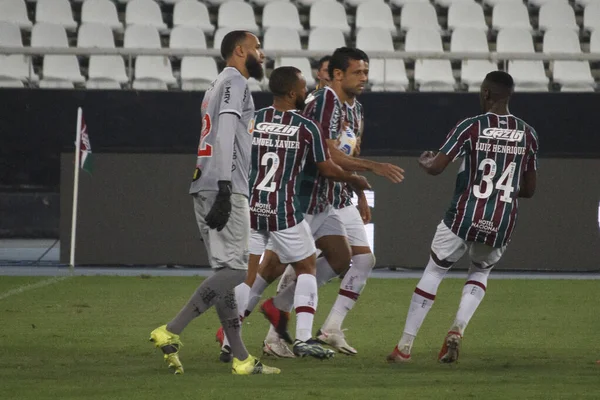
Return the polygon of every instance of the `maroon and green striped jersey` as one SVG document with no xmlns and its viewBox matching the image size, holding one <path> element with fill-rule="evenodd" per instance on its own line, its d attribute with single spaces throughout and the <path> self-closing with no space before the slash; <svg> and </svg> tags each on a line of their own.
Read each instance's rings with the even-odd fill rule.
<svg viewBox="0 0 600 400">
<path fill-rule="evenodd" d="M 323 134 L 326 139 L 337 140 L 341 132 L 341 130 L 345 128 L 344 123 L 346 119 L 346 108 L 341 102 L 333 89 L 326 87 L 312 93 L 303 113 L 306 116 L 316 121 L 321 125 Z M 332 205 L 336 208 L 343 208 L 351 198 L 348 192 L 343 190 L 342 184 L 331 181 L 321 176 L 315 168 L 310 168 L 305 171 L 305 181 L 302 188 L 302 200 L 308 214 L 314 214 L 322 212 L 327 205 Z"/>
<path fill-rule="evenodd" d="M 249 182 L 250 186 L 250 196 L 251 228 L 258 230 L 276 231 L 286 229 L 294 226 L 302 221 L 304 211 L 301 205 L 299 194 L 302 177 L 301 173 L 306 165 L 316 165 L 329 159 L 329 151 L 318 123 L 303 116 L 295 111 L 277 111 L 272 106 L 257 111 L 254 124 Z"/>
<path fill-rule="evenodd" d="M 355 99 L 352 105 L 345 103 L 346 113 L 346 120 L 344 124 L 344 130 L 343 134 L 354 137 L 358 141 L 362 138 L 362 134 L 364 129 L 364 112 L 362 104 Z M 353 192 L 351 186 L 345 183 L 336 182 L 334 188 L 334 199 L 346 199 L 345 202 L 339 207 L 335 207 L 335 200 L 334 201 L 334 208 L 340 208 L 352 205 L 352 196 Z M 351 153 L 351 149 L 344 146 L 338 146 L 339 150 L 350 156 L 355 156 Z M 345 193 L 341 193 L 342 189 Z"/>
<path fill-rule="evenodd" d="M 456 159 L 462 157 L 462 164 L 459 169 L 454 195 L 450 206 L 445 215 L 444 222 L 456 235 L 467 241 L 484 243 L 493 247 L 502 247 L 509 242 L 516 223 L 518 208 L 518 195 L 521 179 L 524 172 L 532 169 L 537 170 L 538 137 L 534 129 L 522 120 L 512 115 L 499 115 L 488 113 L 461 121 L 448 135 L 440 151 Z"/>
</svg>

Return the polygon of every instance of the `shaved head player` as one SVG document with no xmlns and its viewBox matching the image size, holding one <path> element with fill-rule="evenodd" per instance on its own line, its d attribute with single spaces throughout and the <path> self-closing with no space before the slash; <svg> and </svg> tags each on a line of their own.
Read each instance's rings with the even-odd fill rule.
<svg viewBox="0 0 600 400">
<path fill-rule="evenodd" d="M 240 334 L 240 324 L 233 288 L 245 280 L 248 258 L 248 243 L 250 231 L 250 221 L 248 200 L 249 188 L 248 178 L 252 145 L 252 132 L 254 124 L 254 104 L 248 88 L 247 80 L 251 77 L 261 80 L 263 76 L 262 65 L 264 58 L 258 37 L 246 31 L 232 31 L 225 36 L 221 45 L 221 55 L 226 61 L 226 67 L 213 82 L 205 94 L 201 105 L 202 129 L 197 155 L 197 161 L 190 192 L 193 196 L 196 218 L 214 274 L 202 282 L 188 302 L 170 322 L 152 331 L 150 340 L 163 351 L 165 360 L 169 366 L 174 368 L 176 374 L 184 372 L 178 356 L 181 344 L 179 336 L 189 323 L 214 305 L 222 325 L 229 339 L 233 357 L 232 374 L 243 375 L 280 373 L 279 369 L 265 366 L 246 350 Z"/>
</svg>

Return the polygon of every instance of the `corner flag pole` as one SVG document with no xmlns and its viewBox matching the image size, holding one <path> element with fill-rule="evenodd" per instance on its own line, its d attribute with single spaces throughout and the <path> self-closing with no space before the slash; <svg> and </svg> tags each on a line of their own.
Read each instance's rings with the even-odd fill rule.
<svg viewBox="0 0 600 400">
<path fill-rule="evenodd" d="M 81 147 L 82 110 L 80 106 L 77 111 L 76 133 L 75 152 L 74 177 L 73 194 L 72 220 L 71 231 L 70 256 L 69 268 L 73 271 L 75 264 L 75 257 L 76 235 L 77 220 L 78 200 L 79 173 L 80 169 Z"/>
</svg>

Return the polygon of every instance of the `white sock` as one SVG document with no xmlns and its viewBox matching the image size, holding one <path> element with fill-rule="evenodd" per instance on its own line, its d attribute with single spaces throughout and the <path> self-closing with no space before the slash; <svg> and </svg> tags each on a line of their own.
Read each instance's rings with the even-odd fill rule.
<svg viewBox="0 0 600 400">
<path fill-rule="evenodd" d="M 251 287 L 244 282 L 234 288 L 234 292 L 235 294 L 238 311 L 240 318 L 244 318 L 249 299 Z"/>
<path fill-rule="evenodd" d="M 276 307 L 282 311 L 290 312 L 294 306 L 294 294 L 296 291 L 297 282 L 289 279 L 286 279 L 284 283 L 279 287 L 282 287 L 281 291 L 273 298 L 273 303 Z M 284 281 L 283 276 L 281 278 L 280 285 Z"/>
<path fill-rule="evenodd" d="M 439 266 L 430 258 L 423 275 L 413 293 L 402 337 L 398 343 L 398 347 L 404 354 L 409 354 L 414 340 L 422 324 L 434 302 L 439 285 L 448 271 L 448 269 Z"/>
<path fill-rule="evenodd" d="M 316 277 L 314 275 L 306 274 L 300 274 L 297 279 L 296 288 L 294 298 L 294 305 L 296 313 L 296 339 L 304 342 L 308 340 L 312 337 L 312 330 L 314 318 L 314 314 L 316 310 L 318 302 L 317 285 Z"/>
<path fill-rule="evenodd" d="M 323 326 L 323 330 L 340 330 L 347 313 L 352 309 L 364 287 L 370 274 L 375 264 L 375 258 L 372 253 L 356 255 L 352 257 L 352 265 L 342 280 L 337 298 Z"/>
<path fill-rule="evenodd" d="M 277 289 L 277 294 L 278 294 L 292 284 L 295 288 L 296 273 L 291 265 L 288 265 L 278 284 Z M 279 336 L 271 324 L 268 333 L 265 339 L 267 343 L 272 343 L 280 340 Z M 291 312 L 293 306 L 293 302 L 287 311 Z"/>
<path fill-rule="evenodd" d="M 325 257 L 317 258 L 316 265 L 316 276 L 318 288 L 322 286 L 338 275 L 332 268 Z"/>
<path fill-rule="evenodd" d="M 462 336 L 468 324 L 485 295 L 488 277 L 491 271 L 491 268 L 485 269 L 472 265 L 470 268 L 466 283 L 463 288 L 462 295 L 458 311 L 453 325 L 451 330 L 457 330 Z"/>
<path fill-rule="evenodd" d="M 248 298 L 247 304 L 245 308 L 245 315 L 249 315 L 254 309 L 259 302 L 263 292 L 264 292 L 269 285 L 267 281 L 258 273 L 257 276 L 250 291 Z"/>
</svg>

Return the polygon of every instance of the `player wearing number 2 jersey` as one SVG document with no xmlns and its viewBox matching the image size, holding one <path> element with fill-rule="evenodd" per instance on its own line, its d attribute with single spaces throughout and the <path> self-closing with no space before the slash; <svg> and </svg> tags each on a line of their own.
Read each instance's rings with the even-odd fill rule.
<svg viewBox="0 0 600 400">
<path fill-rule="evenodd" d="M 294 344 L 294 353 L 298 356 L 311 356 L 319 358 L 329 358 L 334 354 L 311 340 L 313 319 L 318 300 L 316 275 L 316 250 L 310 227 L 304 218 L 298 195 L 301 172 L 306 164 L 315 165 L 320 174 L 330 179 L 344 181 L 354 185 L 360 190 L 369 186 L 364 178 L 344 171 L 331 161 L 326 143 L 316 122 L 305 117 L 293 109 L 303 105 L 306 95 L 306 82 L 300 71 L 293 67 L 282 67 L 273 71 L 269 84 L 274 100 L 273 106 L 257 111 L 253 135 L 250 180 L 251 189 L 250 200 L 251 228 L 250 253 L 260 257 L 266 248 L 267 242 L 271 240 L 273 250 L 283 263 L 292 265 L 298 277 L 293 303 L 297 316 L 296 340 Z M 276 309 L 277 305 L 272 302 L 262 308 L 265 314 L 274 325 L 280 324 L 280 312 Z"/>
<path fill-rule="evenodd" d="M 463 120 L 450 132 L 437 155 L 426 151 L 419 159 L 420 164 L 429 174 L 436 175 L 442 172 L 452 160 L 462 158 L 452 202 L 443 220 L 438 226 L 431 247 L 431 256 L 424 273 L 413 294 L 402 337 L 392 353 L 388 357 L 389 362 L 404 362 L 409 360 L 413 342 L 419 329 L 434 301 L 439 284 L 450 267 L 468 251 L 472 261 L 456 317 L 445 339 L 438 357 L 440 362 L 449 363 L 457 360 L 464 331 L 486 292 L 488 276 L 492 268 L 500 259 L 510 239 L 516 223 L 519 197 L 529 198 L 534 195 L 536 183 L 538 140 L 535 130 L 522 120 L 509 113 L 508 104 L 515 83 L 510 75 L 501 71 L 495 71 L 488 74 L 481 86 L 480 95 L 481 106 L 485 114 Z"/>
</svg>

